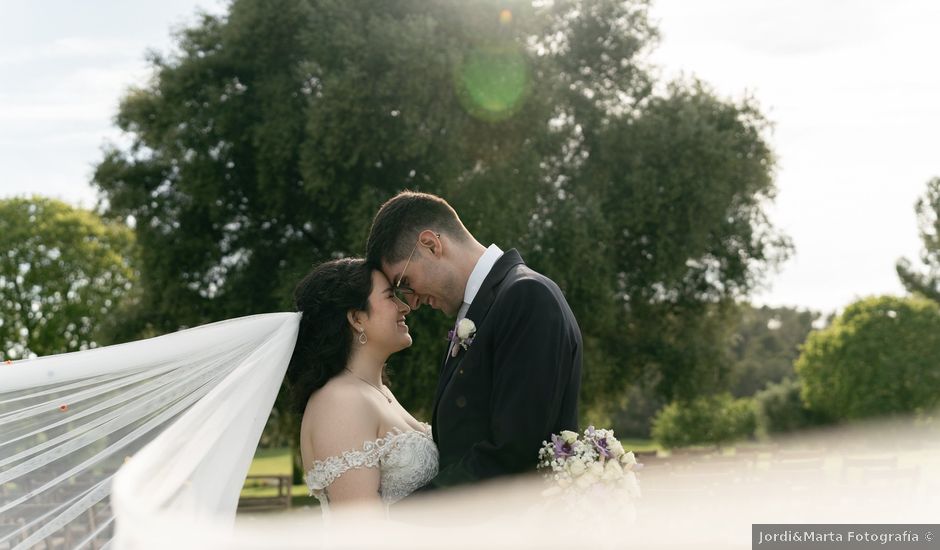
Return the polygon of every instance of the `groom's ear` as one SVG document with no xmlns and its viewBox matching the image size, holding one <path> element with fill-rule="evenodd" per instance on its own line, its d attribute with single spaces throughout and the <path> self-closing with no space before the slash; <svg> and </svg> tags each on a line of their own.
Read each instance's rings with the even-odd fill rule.
<svg viewBox="0 0 940 550">
<path fill-rule="evenodd" d="M 434 256 L 439 257 L 441 256 L 443 249 L 443 244 L 440 233 L 436 233 L 430 230 L 424 230 L 419 235 L 419 241 L 421 245 L 429 250 Z"/>
</svg>

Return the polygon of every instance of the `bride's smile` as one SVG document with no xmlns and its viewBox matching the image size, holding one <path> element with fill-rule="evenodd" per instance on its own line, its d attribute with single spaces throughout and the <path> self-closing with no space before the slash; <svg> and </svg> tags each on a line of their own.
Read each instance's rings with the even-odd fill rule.
<svg viewBox="0 0 940 550">
<path fill-rule="evenodd" d="M 369 355 L 374 355 L 383 362 L 387 356 L 402 350 L 412 345 L 412 339 L 405 319 L 412 311 L 411 307 L 396 296 L 393 287 L 382 271 L 374 270 L 371 273 L 372 287 L 365 310 L 350 312 L 350 321 L 355 332 L 365 334 L 361 341 L 357 340 L 359 347 L 368 348 Z"/>
</svg>

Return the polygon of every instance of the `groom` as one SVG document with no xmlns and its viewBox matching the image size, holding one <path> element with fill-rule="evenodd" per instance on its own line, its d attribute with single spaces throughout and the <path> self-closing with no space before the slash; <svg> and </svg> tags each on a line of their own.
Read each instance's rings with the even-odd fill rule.
<svg viewBox="0 0 940 550">
<path fill-rule="evenodd" d="M 367 260 L 386 274 L 402 299 L 415 309 L 428 304 L 458 321 L 441 366 L 432 415 L 433 436 L 440 453 L 440 472 L 429 486 L 445 487 L 533 470 L 541 443 L 553 433 L 578 429 L 578 400 L 583 346 L 579 326 L 559 287 L 553 281 L 527 267 L 515 248 L 504 252 L 495 245 L 484 247 L 467 230 L 450 204 L 436 195 L 405 191 L 386 202 L 375 216 L 367 245 Z"/>
</svg>

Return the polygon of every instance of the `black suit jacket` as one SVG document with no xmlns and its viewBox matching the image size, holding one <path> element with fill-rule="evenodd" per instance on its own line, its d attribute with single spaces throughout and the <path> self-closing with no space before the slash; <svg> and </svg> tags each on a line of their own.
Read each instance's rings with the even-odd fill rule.
<svg viewBox="0 0 940 550">
<path fill-rule="evenodd" d="M 541 443 L 557 431 L 578 429 L 578 405 L 582 360 L 582 341 L 579 326 L 559 287 L 548 278 L 528 268 L 517 251 L 512 248 L 499 259 L 485 279 L 465 316 L 475 323 L 477 331 L 471 346 L 454 357 L 448 354 L 443 363 L 436 393 L 432 421 L 434 439 L 440 451 L 440 472 L 429 488 L 450 486 L 534 469 Z"/>
</svg>

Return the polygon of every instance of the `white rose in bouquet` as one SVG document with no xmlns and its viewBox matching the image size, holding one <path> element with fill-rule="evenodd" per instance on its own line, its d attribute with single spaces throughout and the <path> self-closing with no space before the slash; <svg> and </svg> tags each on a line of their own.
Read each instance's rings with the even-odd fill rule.
<svg viewBox="0 0 940 550">
<path fill-rule="evenodd" d="M 577 487 L 583 490 L 588 489 L 598 482 L 598 477 L 589 472 L 581 476 L 576 479 L 575 483 Z"/>
<path fill-rule="evenodd" d="M 560 432 L 560 435 L 564 442 L 569 444 L 573 444 L 578 440 L 578 435 L 576 432 L 565 430 Z"/>
<path fill-rule="evenodd" d="M 569 473 L 574 477 L 578 477 L 583 475 L 586 471 L 586 467 L 584 463 L 581 459 L 575 457 L 568 460 L 566 465 Z"/>
<path fill-rule="evenodd" d="M 623 470 L 619 462 L 613 461 L 608 461 L 604 468 L 604 473 L 602 477 L 603 481 L 612 482 L 617 481 L 623 478 Z"/>
<path fill-rule="evenodd" d="M 627 452 L 623 454 L 620 458 L 620 462 L 625 466 L 634 467 L 637 463 L 634 453 L 632 452 Z"/>
<path fill-rule="evenodd" d="M 611 434 L 606 437 L 607 447 L 613 458 L 617 459 L 624 455 L 625 451 L 621 443 Z"/>
<path fill-rule="evenodd" d="M 626 471 L 624 475 L 622 482 L 628 493 L 633 498 L 637 498 L 641 496 L 641 489 L 635 474 L 631 471 Z"/>
</svg>

